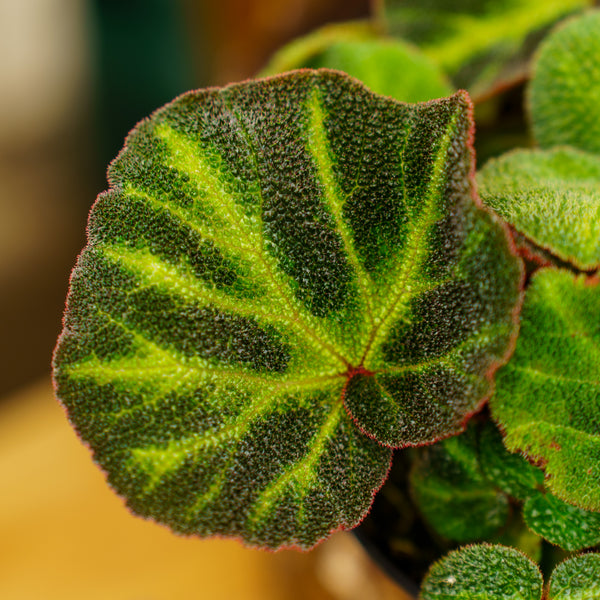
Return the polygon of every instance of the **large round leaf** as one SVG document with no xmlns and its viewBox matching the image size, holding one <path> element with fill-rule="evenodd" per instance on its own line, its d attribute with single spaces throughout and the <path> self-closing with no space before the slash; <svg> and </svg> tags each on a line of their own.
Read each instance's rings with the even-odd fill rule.
<svg viewBox="0 0 600 600">
<path fill-rule="evenodd" d="M 137 126 L 109 171 L 111 189 L 100 196 L 90 217 L 88 242 L 73 273 L 64 328 L 55 357 L 56 388 L 76 428 L 133 511 L 166 523 L 182 533 L 239 535 L 249 544 L 310 547 L 336 528 L 352 527 L 362 519 L 387 472 L 392 447 L 426 443 L 462 430 L 464 421 L 491 391 L 491 374 L 503 359 L 514 333 L 514 309 L 519 297 L 520 270 L 501 227 L 472 201 L 471 108 L 466 94 L 420 105 L 407 105 L 373 94 L 352 78 L 330 71 L 303 71 L 276 78 L 186 94 Z"/>
<path fill-rule="evenodd" d="M 529 95 L 531 119 L 533 124 L 533 132 L 540 146 L 547 147 L 564 144 L 573 146 L 600 155 L 600 59 L 600 11 L 596 10 L 567 22 L 550 35 L 542 45 L 536 62 Z"/>
<path fill-rule="evenodd" d="M 505 442 L 510 451 L 523 451 L 534 461 L 544 466 L 547 486 L 556 496 L 583 509 L 600 511 L 600 288 L 595 280 L 558 269 L 543 269 L 536 274 L 528 291 L 523 309 L 521 330 L 514 356 L 498 375 L 497 390 L 490 402 L 493 414 L 506 434 Z"/>
</svg>

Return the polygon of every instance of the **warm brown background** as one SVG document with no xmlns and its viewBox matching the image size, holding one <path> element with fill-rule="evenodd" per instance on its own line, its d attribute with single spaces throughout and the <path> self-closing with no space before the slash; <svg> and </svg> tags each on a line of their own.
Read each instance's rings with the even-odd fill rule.
<svg viewBox="0 0 600 600">
<path fill-rule="evenodd" d="M 178 538 L 160 526 L 132 517 L 105 484 L 102 473 L 92 464 L 87 449 L 77 440 L 53 396 L 49 381 L 50 355 L 58 332 L 70 269 L 85 240 L 85 218 L 94 197 L 105 187 L 104 172 L 107 159 L 115 154 L 129 128 L 151 110 L 187 88 L 219 84 L 252 76 L 279 44 L 322 23 L 358 17 L 367 13 L 368 0 L 32 0 L 0 0 L 0 597 L 4 600 L 181 600 L 193 599 L 401 599 L 404 595 L 373 566 L 350 535 L 337 535 L 310 554 L 287 552 L 271 554 L 243 548 L 234 541 Z M 140 50 L 150 7 L 170 9 L 175 23 L 171 38 L 161 41 L 172 54 Z M 135 7 L 135 21 L 120 20 L 121 33 L 107 38 L 106 14 L 118 17 L 124 6 Z M 144 90 L 144 69 L 148 70 L 150 86 Z M 159 63 L 167 55 L 170 64 Z"/>
</svg>

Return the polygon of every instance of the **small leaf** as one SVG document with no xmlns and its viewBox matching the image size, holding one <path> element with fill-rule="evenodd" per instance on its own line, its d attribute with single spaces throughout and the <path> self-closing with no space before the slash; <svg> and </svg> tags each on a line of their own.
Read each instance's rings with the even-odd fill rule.
<svg viewBox="0 0 600 600">
<path fill-rule="evenodd" d="M 597 58 L 600 54 L 600 11 L 592 11 L 584 15 L 574 18 L 558 27 L 542 44 L 535 65 L 529 96 L 529 103 L 534 135 L 540 146 L 570 145 L 592 153 L 600 154 L 600 62 Z"/>
<path fill-rule="evenodd" d="M 600 157 L 574 149 L 565 147 L 545 151 L 535 150 L 516 150 L 488 162 L 478 175 L 479 192 L 483 202 L 498 213 L 520 233 L 536 245 L 583 270 L 588 270 L 600 267 Z"/>
<path fill-rule="evenodd" d="M 275 78 L 185 94 L 138 125 L 109 171 L 111 189 L 100 196 L 90 216 L 88 241 L 73 274 L 64 327 L 55 356 L 55 381 L 70 418 L 114 486 L 135 512 L 158 520 L 183 533 L 235 535 L 255 545 L 311 547 L 335 529 L 354 527 L 364 516 L 390 465 L 390 446 L 426 443 L 462 430 L 465 419 L 491 391 L 490 375 L 504 358 L 515 330 L 514 307 L 519 298 L 519 267 L 501 227 L 472 201 L 471 106 L 465 94 L 421 105 L 406 105 L 374 94 L 348 76 L 332 71 L 302 71 Z"/>
<path fill-rule="evenodd" d="M 575 276 L 565 270 L 543 269 L 534 276 L 527 293 L 522 315 L 521 331 L 512 360 L 498 374 L 496 392 L 490 402 L 492 413 L 506 433 L 505 443 L 509 450 L 523 452 L 532 460 L 543 466 L 546 473 L 546 486 L 562 500 L 588 510 L 600 511 L 600 287 L 583 276 Z"/>
<path fill-rule="evenodd" d="M 488 545 L 484 544 L 464 547 L 450 553 L 432 566 L 422 585 L 420 596 L 420 600 L 454 600 L 458 599 L 471 600 L 540 600 L 542 592 L 542 577 L 536 565 L 517 550 L 499 545 Z"/>
<path fill-rule="evenodd" d="M 524 503 L 523 512 L 526 523 L 533 531 L 548 541 L 569 551 L 578 551 L 600 543 L 600 513 L 587 511 L 563 502 L 551 494 L 535 493 Z"/>
<path fill-rule="evenodd" d="M 568 559 L 559 565 L 552 574 L 549 589 L 549 600 L 595 600 L 600 597 L 600 554 L 591 553 Z"/>
<path fill-rule="evenodd" d="M 489 421 L 482 430 L 480 440 L 480 459 L 482 471 L 488 480 L 507 494 L 512 497 L 522 500 L 527 498 L 536 491 L 539 486 L 543 485 L 544 475 L 542 470 L 532 465 L 524 458 L 517 454 L 508 452 L 503 443 L 501 432 Z"/>
<path fill-rule="evenodd" d="M 484 539 L 492 535 L 507 522 L 508 514 L 508 503 L 505 495 L 497 491 L 496 487 L 482 476 L 479 464 L 474 428 L 470 427 L 465 433 L 429 447 L 417 450 L 410 476 L 411 491 L 416 503 L 425 519 L 438 534 L 456 542 L 465 542 Z"/>
<path fill-rule="evenodd" d="M 319 51 L 310 57 L 299 55 L 303 59 L 294 61 L 278 59 L 276 55 L 271 66 L 262 73 L 268 75 L 278 73 L 273 69 L 287 70 L 294 68 L 327 68 L 343 71 L 360 80 L 376 93 L 392 97 L 401 101 L 414 103 L 450 95 L 454 90 L 437 66 L 417 49 L 399 40 L 383 38 L 375 39 L 364 39 L 358 36 L 355 40 L 347 39 L 333 40 L 329 43 L 323 43 Z M 312 45 L 315 34 L 311 34 L 305 43 Z M 328 42 L 331 37 L 327 29 L 323 34 Z M 285 56 L 292 54 L 285 47 L 281 52 Z"/>
<path fill-rule="evenodd" d="M 406 39 L 418 45 L 420 49 L 451 76 L 456 86 L 466 88 L 474 95 L 485 94 L 492 88 L 526 76 L 530 57 L 548 26 L 569 14 L 592 4 L 591 0 L 547 0 L 541 4 L 538 0 L 464 0 L 452 2 L 445 0 L 385 0 L 385 19 L 392 34 Z"/>
</svg>

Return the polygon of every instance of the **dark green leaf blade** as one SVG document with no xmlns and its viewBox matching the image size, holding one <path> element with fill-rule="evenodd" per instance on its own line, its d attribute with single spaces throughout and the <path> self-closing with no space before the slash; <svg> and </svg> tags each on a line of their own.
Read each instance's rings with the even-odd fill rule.
<svg viewBox="0 0 600 600">
<path fill-rule="evenodd" d="M 453 541 L 463 543 L 487 538 L 496 533 L 507 521 L 509 508 L 506 496 L 484 477 L 481 471 L 477 452 L 476 433 L 472 426 L 466 432 L 437 444 L 420 449 L 416 453 L 410 475 L 411 493 L 424 518 L 438 534 Z"/>
<path fill-rule="evenodd" d="M 600 64 L 597 59 L 600 52 L 600 11 L 596 10 L 574 18 L 559 26 L 542 44 L 534 67 L 534 72 L 529 92 L 529 105 L 534 135 L 540 146 L 570 145 L 589 152 L 600 154 Z"/>
<path fill-rule="evenodd" d="M 575 276 L 568 272 L 555 269 L 543 269 L 536 274 L 528 291 L 523 309 L 521 331 L 513 358 L 498 374 L 496 392 L 490 403 L 493 414 L 506 434 L 505 443 L 510 451 L 523 451 L 529 459 L 542 465 L 546 473 L 546 486 L 562 500 L 588 510 L 600 511 L 600 437 L 599 432 L 600 374 L 600 295 L 598 286 L 584 276 Z"/>
<path fill-rule="evenodd" d="M 353 393 L 354 380 L 385 377 L 397 358 L 409 372 L 412 365 L 385 346 L 396 323 L 407 320 L 406 304 L 445 287 L 459 286 L 458 308 L 438 306 L 438 310 L 472 317 L 458 339 L 444 338 L 439 346 L 428 331 L 429 347 L 443 365 L 433 382 L 440 387 L 448 374 L 458 372 L 470 387 L 449 385 L 448 407 L 432 402 L 416 427 L 396 411 L 378 441 L 398 445 L 424 441 L 456 431 L 489 389 L 489 372 L 504 355 L 515 328 L 513 312 L 519 297 L 519 268 L 502 229 L 471 199 L 470 104 L 463 94 L 419 107 L 375 95 L 354 80 L 334 71 L 303 71 L 272 79 L 185 94 L 137 126 L 109 171 L 111 189 L 99 198 L 90 216 L 88 244 L 74 271 L 63 332 L 54 357 L 57 391 L 74 425 L 131 509 L 186 533 L 232 535 L 255 545 L 311 547 L 334 529 L 354 527 L 363 517 L 389 468 L 391 451 L 357 430 L 347 414 L 369 398 Z M 473 280 L 475 262 L 483 265 L 488 281 Z M 374 408 L 382 423 L 387 416 L 385 405 Z M 441 426 L 436 418 L 440 412 L 452 415 Z"/>
<path fill-rule="evenodd" d="M 563 502 L 551 494 L 535 493 L 525 503 L 523 509 L 524 518 L 528 526 L 536 533 L 552 543 L 570 551 L 578 551 L 596 545 L 600 542 L 600 513 L 587 511 Z"/>
<path fill-rule="evenodd" d="M 582 270 L 590 270 L 600 267 L 600 157 L 572 148 L 563 147 L 549 150 L 516 150 L 488 162 L 478 174 L 479 193 L 483 202 L 495 211 L 518 231 L 534 244 Z"/>
<path fill-rule="evenodd" d="M 488 545 L 484 544 L 465 547 L 450 553 L 432 566 L 422 585 L 420 600 L 429 600 L 540 600 L 542 592 L 542 577 L 536 565 L 517 550 L 499 545 Z"/>
<path fill-rule="evenodd" d="M 559 565 L 551 575 L 549 590 L 549 600 L 594 600 L 600 596 L 600 554 L 591 553 L 568 559 Z"/>
</svg>

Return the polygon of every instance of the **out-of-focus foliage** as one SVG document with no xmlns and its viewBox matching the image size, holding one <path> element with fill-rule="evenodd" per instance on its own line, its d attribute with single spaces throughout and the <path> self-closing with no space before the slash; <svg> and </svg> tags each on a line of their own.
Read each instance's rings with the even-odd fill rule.
<svg viewBox="0 0 600 600">
<path fill-rule="evenodd" d="M 507 521 L 509 509 L 507 497 L 485 477 L 481 471 L 478 453 L 475 427 L 470 427 L 464 434 L 420 450 L 414 462 L 410 477 L 411 490 L 417 504 L 427 522 L 441 535 L 456 542 L 466 542 L 485 539 L 497 532 Z"/>
<path fill-rule="evenodd" d="M 415 47 L 400 40 L 376 36 L 371 28 L 366 25 L 353 23 L 327 27 L 292 43 L 278 52 L 261 74 L 270 75 L 298 68 L 329 68 L 343 71 L 365 83 L 372 91 L 406 102 L 419 102 L 450 95 L 454 89 L 438 67 Z"/>
<path fill-rule="evenodd" d="M 592 5 L 591 0 L 493 0 L 383 0 L 382 18 L 391 34 L 413 42 L 451 77 L 456 86 L 468 89 L 475 97 L 489 92 L 492 88 L 507 84 L 527 74 L 530 57 L 549 26 L 571 13 Z"/>
<path fill-rule="evenodd" d="M 533 132 L 538 143 L 545 148 L 565 144 L 587 151 L 600 154 L 600 49 L 600 11 L 595 10 L 560 25 L 542 44 L 536 63 L 530 90 L 529 100 Z"/>
</svg>

